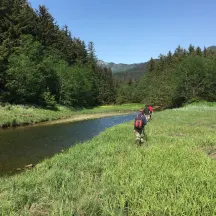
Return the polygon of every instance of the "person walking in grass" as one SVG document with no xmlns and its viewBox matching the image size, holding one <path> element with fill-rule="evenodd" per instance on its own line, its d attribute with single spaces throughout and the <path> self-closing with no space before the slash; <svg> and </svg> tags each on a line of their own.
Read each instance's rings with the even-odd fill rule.
<svg viewBox="0 0 216 216">
<path fill-rule="evenodd" d="M 145 106 L 144 110 L 144 114 L 146 117 L 147 121 L 149 121 L 150 117 L 150 110 L 148 106 Z"/>
<path fill-rule="evenodd" d="M 144 129 L 146 124 L 147 124 L 147 122 L 146 118 L 144 114 L 144 110 L 142 109 L 140 109 L 139 113 L 137 113 L 134 123 L 134 132 L 136 136 L 136 140 L 135 143 L 139 145 L 142 145 L 140 144 L 144 143 L 144 137 L 145 133 Z"/>
<path fill-rule="evenodd" d="M 150 112 L 150 121 L 152 118 L 153 108 L 150 104 L 148 107 Z"/>
</svg>

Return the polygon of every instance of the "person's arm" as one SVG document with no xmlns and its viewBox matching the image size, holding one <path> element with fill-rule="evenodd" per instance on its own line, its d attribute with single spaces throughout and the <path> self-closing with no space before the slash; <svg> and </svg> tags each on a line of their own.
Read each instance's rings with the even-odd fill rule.
<svg viewBox="0 0 216 216">
<path fill-rule="evenodd" d="M 146 125 L 147 124 L 147 120 L 145 116 L 143 116 L 143 124 Z"/>
<path fill-rule="evenodd" d="M 135 131 L 135 119 L 134 121 L 134 133 Z"/>
</svg>

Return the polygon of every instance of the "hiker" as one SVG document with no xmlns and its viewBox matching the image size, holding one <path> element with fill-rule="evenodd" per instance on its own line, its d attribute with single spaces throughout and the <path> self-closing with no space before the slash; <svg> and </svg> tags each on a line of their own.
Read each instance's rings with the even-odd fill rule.
<svg viewBox="0 0 216 216">
<path fill-rule="evenodd" d="M 137 113 L 134 123 L 134 132 L 136 136 L 136 144 L 142 145 L 140 144 L 144 142 L 144 132 L 145 134 L 144 128 L 147 123 L 146 117 L 144 115 L 144 110 L 142 109 L 140 109 L 139 113 Z"/>
<path fill-rule="evenodd" d="M 144 110 L 144 114 L 146 117 L 147 121 L 149 121 L 150 117 L 150 111 L 148 106 L 145 106 Z"/>
<path fill-rule="evenodd" d="M 150 119 L 152 119 L 153 108 L 150 104 L 148 107 L 150 111 Z"/>
</svg>

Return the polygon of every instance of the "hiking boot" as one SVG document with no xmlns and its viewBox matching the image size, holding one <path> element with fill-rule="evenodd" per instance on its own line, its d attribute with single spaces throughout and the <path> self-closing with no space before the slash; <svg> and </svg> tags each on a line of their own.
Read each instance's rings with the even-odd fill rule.
<svg viewBox="0 0 216 216">
<path fill-rule="evenodd" d="M 140 140 L 136 140 L 135 143 L 136 145 L 140 145 Z"/>
</svg>

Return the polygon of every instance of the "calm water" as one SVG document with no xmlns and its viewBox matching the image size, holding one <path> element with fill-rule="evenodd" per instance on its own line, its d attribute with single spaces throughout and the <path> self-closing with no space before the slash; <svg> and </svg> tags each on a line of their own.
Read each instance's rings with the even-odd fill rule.
<svg viewBox="0 0 216 216">
<path fill-rule="evenodd" d="M 92 138 L 99 133 L 107 128 L 124 122 L 129 121 L 134 119 L 134 112 L 133 114 L 117 116 L 100 118 L 101 119 L 88 120 L 80 122 L 71 123 L 67 123 L 52 125 L 46 125 L 31 127 L 18 128 L 14 129 L 0 130 L 0 175 L 14 173 L 18 168 L 22 168 L 26 165 L 31 164 L 35 164 L 44 159 L 53 156 L 54 154 L 66 149 L 79 142 L 82 142 Z"/>
</svg>

